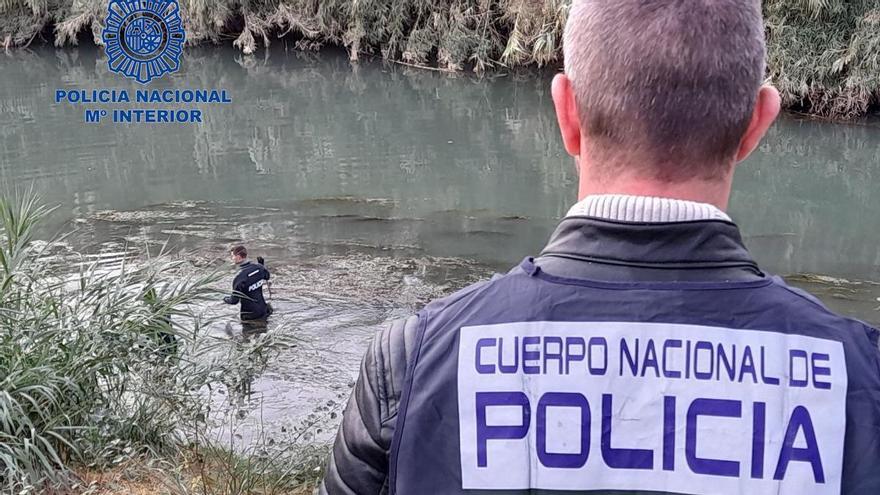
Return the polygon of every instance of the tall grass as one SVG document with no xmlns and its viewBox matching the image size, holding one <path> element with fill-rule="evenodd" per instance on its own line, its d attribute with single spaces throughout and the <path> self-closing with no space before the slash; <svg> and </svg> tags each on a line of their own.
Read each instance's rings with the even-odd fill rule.
<svg viewBox="0 0 880 495">
<path fill-rule="evenodd" d="M 770 75 L 780 89 L 787 106 L 798 107 L 818 115 L 847 118 L 863 115 L 870 107 L 880 105 L 880 4 L 875 0 L 765 0 L 764 7 L 769 43 L 768 48 Z"/>
<path fill-rule="evenodd" d="M 246 54 L 269 45 L 274 38 L 287 36 L 298 49 L 316 49 L 327 44 L 346 47 L 354 60 L 364 53 L 410 64 L 435 66 L 445 70 L 486 70 L 524 66 L 560 65 L 562 32 L 571 0 L 180 0 L 189 44 L 230 41 Z M 770 75 L 782 91 L 786 105 L 822 115 L 846 118 L 861 115 L 880 102 L 880 5 L 876 0 L 763 0 L 768 36 Z M 28 44 L 43 30 L 51 27 L 56 45 L 76 44 L 79 35 L 90 33 L 97 45 L 108 0 L 0 0 L 0 46 L 20 46 Z"/>
<path fill-rule="evenodd" d="M 34 231 L 48 212 L 31 193 L 18 198 L 0 198 L 0 395 L 0 480 L 7 491 L 39 490 L 48 486 L 63 485 L 66 481 L 66 466 L 71 463 L 102 464 L 147 450 L 154 452 L 168 451 L 180 443 L 180 425 L 190 423 L 200 411 L 198 391 L 207 381 L 203 366 L 176 356 L 166 343 L 162 334 L 175 334 L 183 346 L 198 329 L 198 318 L 185 309 L 210 294 L 211 276 L 178 276 L 176 262 L 159 258 L 138 266 L 125 265 L 109 272 L 86 262 L 66 274 L 59 265 L 75 261 L 52 256 L 53 243 L 34 242 Z M 196 325 L 185 331 L 175 323 L 184 318 Z"/>
<path fill-rule="evenodd" d="M 197 310 L 208 300 L 216 300 L 216 274 L 189 275 L 182 262 L 160 256 L 108 269 L 59 253 L 57 241 L 35 241 L 35 231 L 50 211 L 31 192 L 15 197 L 0 197 L 0 493 L 43 493 L 76 485 L 73 468 L 101 469 L 139 458 L 179 460 L 194 452 L 213 466 L 222 466 L 239 456 L 224 457 L 210 442 L 208 421 L 212 406 L 210 390 L 242 381 L 235 374 L 253 374 L 242 363 L 250 358 L 245 351 L 231 357 L 227 340 L 222 348 L 203 335 L 206 321 Z M 271 466 L 237 460 L 235 475 L 241 475 L 243 462 L 249 477 L 246 481 L 228 481 L 227 486 L 245 486 L 259 480 Z M 238 493 L 233 491 L 195 486 L 200 493 Z M 266 358 L 272 350 L 264 340 L 256 348 Z"/>
</svg>

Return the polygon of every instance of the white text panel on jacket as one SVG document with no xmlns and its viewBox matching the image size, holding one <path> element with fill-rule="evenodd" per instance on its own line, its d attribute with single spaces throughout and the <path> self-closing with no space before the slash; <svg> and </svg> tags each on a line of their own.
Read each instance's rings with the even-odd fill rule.
<svg viewBox="0 0 880 495">
<path fill-rule="evenodd" d="M 836 341 L 774 332 L 664 323 L 602 322 L 523 322 L 461 328 L 457 381 L 463 489 L 639 490 L 712 494 L 773 493 L 780 495 L 838 494 L 840 489 L 845 420 L 847 376 L 843 345 Z"/>
</svg>

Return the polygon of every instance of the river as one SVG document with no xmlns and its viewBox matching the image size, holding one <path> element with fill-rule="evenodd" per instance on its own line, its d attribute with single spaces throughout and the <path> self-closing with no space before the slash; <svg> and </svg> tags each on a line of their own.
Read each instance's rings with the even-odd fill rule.
<svg viewBox="0 0 880 495">
<path fill-rule="evenodd" d="M 222 267 L 229 244 L 244 241 L 255 254 L 264 256 L 273 275 L 272 299 L 277 311 L 269 330 L 290 333 L 298 345 L 266 362 L 235 422 L 247 442 L 258 431 L 275 441 L 317 416 L 324 426 L 323 439 L 334 426 L 369 337 L 389 319 L 406 315 L 428 300 L 510 266 L 540 250 L 556 223 L 575 200 L 576 178 L 572 162 L 563 152 L 552 110 L 547 76 L 506 75 L 480 79 L 369 62 L 352 67 L 342 53 L 296 53 L 277 45 L 268 57 L 246 57 L 225 47 L 190 49 L 180 72 L 150 85 L 158 89 L 221 88 L 230 92 L 231 105 L 204 107 L 204 123 L 179 125 L 85 124 L 81 107 L 54 103 L 55 89 L 138 88 L 106 70 L 105 61 L 95 48 L 56 50 L 46 47 L 0 55 L 0 187 L 33 185 L 46 201 L 59 206 L 45 232 L 76 231 L 66 241 L 73 250 L 89 253 L 90 259 L 110 266 L 150 246 L 193 259 L 196 267 Z M 880 122 L 835 125 L 788 117 L 780 119 L 755 155 L 739 168 L 729 214 L 741 225 L 747 245 L 764 268 L 816 293 L 835 311 L 880 324 L 880 244 L 880 194 Z M 228 322 L 235 319 L 235 309 L 219 305 L 205 309 Z M 218 322 L 212 334 L 224 339 L 225 328 Z"/>
</svg>

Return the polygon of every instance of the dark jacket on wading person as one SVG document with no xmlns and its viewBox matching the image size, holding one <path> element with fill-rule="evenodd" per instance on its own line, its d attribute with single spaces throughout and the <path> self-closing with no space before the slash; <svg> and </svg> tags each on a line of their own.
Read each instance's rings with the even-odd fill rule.
<svg viewBox="0 0 880 495">
<path fill-rule="evenodd" d="M 263 294 L 263 286 L 270 280 L 270 274 L 263 264 L 250 262 L 247 258 L 248 254 L 247 249 L 243 246 L 236 246 L 230 250 L 233 263 L 239 266 L 239 271 L 233 282 L 233 293 L 223 299 L 228 304 L 241 304 L 240 313 L 241 321 L 265 320 L 272 312 L 272 306 L 266 303 Z"/>
<path fill-rule="evenodd" d="M 813 297 L 761 271 L 744 246 L 738 227 L 726 214 L 735 168 L 755 149 L 781 108 L 777 90 L 762 83 L 765 73 L 764 31 L 759 0 L 575 0 L 564 33 L 565 71 L 554 78 L 551 90 L 565 150 L 577 160 L 580 201 L 570 209 L 539 256 L 527 258 L 505 275 L 472 286 L 430 304 L 410 319 L 390 324 L 369 347 L 337 437 L 321 491 L 332 494 L 572 493 L 600 491 L 683 494 L 880 495 L 880 365 L 877 329 L 832 313 Z"/>
</svg>

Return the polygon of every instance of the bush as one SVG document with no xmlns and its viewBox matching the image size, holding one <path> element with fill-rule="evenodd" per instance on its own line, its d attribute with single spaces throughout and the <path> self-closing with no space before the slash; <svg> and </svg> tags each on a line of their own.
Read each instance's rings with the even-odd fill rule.
<svg viewBox="0 0 880 495">
<path fill-rule="evenodd" d="M 218 277 L 182 275 L 181 263 L 162 257 L 109 269 L 55 254 L 57 242 L 36 242 L 33 237 L 39 222 L 48 212 L 31 193 L 16 201 L 0 197 L 0 492 L 40 491 L 69 483 L 69 464 L 101 466 L 143 454 L 172 455 L 185 443 L 187 431 L 206 419 L 207 399 L 204 389 L 216 381 L 219 372 L 212 361 L 195 360 L 202 323 L 192 307 L 217 293 L 209 287 Z"/>
</svg>

